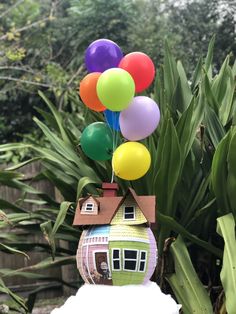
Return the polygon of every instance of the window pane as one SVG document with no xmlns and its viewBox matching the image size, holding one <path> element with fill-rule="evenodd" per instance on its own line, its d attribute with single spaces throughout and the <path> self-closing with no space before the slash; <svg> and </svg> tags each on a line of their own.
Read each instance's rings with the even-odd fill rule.
<svg viewBox="0 0 236 314">
<path fill-rule="evenodd" d="M 136 261 L 125 261 L 124 265 L 124 269 L 127 270 L 135 270 L 136 268 Z"/>
<path fill-rule="evenodd" d="M 115 258 L 119 258 L 119 250 L 113 250 L 113 260 Z"/>
<path fill-rule="evenodd" d="M 141 252 L 141 260 L 146 260 L 146 252 Z"/>
<path fill-rule="evenodd" d="M 141 261 L 143 262 L 140 262 L 140 266 L 139 269 L 140 271 L 144 271 L 145 267 L 145 262 Z"/>
<path fill-rule="evenodd" d="M 137 259 L 137 251 L 125 250 L 124 253 L 125 259 Z"/>
<path fill-rule="evenodd" d="M 87 203 L 85 209 L 86 210 L 93 210 L 94 204 L 92 203 Z"/>
<path fill-rule="evenodd" d="M 134 218 L 134 214 L 133 213 L 129 214 L 126 214 L 125 212 L 125 219 L 133 219 Z"/>
<path fill-rule="evenodd" d="M 125 213 L 133 213 L 134 211 L 134 207 L 130 206 L 126 206 L 125 209 Z"/>
<path fill-rule="evenodd" d="M 113 260 L 113 269 L 119 270 L 120 268 L 120 261 L 119 260 L 115 260 L 114 262 Z"/>
</svg>

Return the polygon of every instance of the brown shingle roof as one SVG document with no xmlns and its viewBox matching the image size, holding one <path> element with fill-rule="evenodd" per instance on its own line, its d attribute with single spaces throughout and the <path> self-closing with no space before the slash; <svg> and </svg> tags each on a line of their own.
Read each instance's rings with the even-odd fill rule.
<svg viewBox="0 0 236 314">
<path fill-rule="evenodd" d="M 116 212 L 129 193 L 132 195 L 141 210 L 149 223 L 155 223 L 155 196 L 138 196 L 133 189 L 129 188 L 127 192 L 124 197 L 92 197 L 97 201 L 99 205 L 99 210 L 97 215 L 89 215 L 81 214 L 80 210 L 84 201 L 89 198 L 87 197 L 79 200 L 76 210 L 73 225 L 96 225 L 109 224 L 116 213 Z"/>
</svg>

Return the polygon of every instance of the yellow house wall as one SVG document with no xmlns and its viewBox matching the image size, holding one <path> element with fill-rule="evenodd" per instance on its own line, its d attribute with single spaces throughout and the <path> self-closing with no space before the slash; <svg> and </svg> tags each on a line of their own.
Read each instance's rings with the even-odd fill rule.
<svg viewBox="0 0 236 314">
<path fill-rule="evenodd" d="M 115 241 L 118 239 L 123 239 L 123 241 L 129 241 L 126 239 L 130 238 L 137 239 L 142 239 L 144 243 L 149 241 L 149 238 L 147 230 L 148 230 L 146 227 L 142 226 L 138 226 L 132 225 L 134 226 L 116 225 L 112 225 L 110 229 L 109 240 Z"/>
<path fill-rule="evenodd" d="M 146 223 L 147 221 L 145 217 L 135 201 L 131 195 L 128 195 L 118 210 L 116 214 L 113 218 L 111 222 L 111 225 L 117 225 L 115 224 L 124 225 L 134 225 Z M 124 220 L 124 210 L 125 206 L 134 206 L 135 208 L 135 220 Z"/>
</svg>

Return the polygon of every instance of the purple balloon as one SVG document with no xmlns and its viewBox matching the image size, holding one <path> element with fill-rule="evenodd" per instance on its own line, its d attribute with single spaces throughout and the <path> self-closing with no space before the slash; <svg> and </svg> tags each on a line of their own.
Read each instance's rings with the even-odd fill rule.
<svg viewBox="0 0 236 314">
<path fill-rule="evenodd" d="M 145 138 L 149 136 L 155 130 L 159 123 L 160 119 L 160 111 L 158 106 L 155 101 L 148 97 L 144 96 L 138 96 L 134 97 L 128 108 L 122 111 L 119 119 L 121 132 L 123 136 L 127 139 L 131 141 L 137 141 Z"/>
<path fill-rule="evenodd" d="M 120 62 L 123 57 L 123 54 L 119 46 L 114 42 L 110 40 L 106 39 L 100 39 L 91 43 L 87 49 L 85 55 L 85 62 L 88 72 L 103 72 L 108 69 L 115 67 L 118 67 L 119 62 Z"/>
</svg>

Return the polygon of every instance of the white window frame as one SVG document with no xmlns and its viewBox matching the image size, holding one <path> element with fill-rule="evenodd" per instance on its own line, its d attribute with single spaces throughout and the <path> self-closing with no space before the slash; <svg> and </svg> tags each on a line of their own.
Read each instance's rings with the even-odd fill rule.
<svg viewBox="0 0 236 314">
<path fill-rule="evenodd" d="M 132 205 L 130 206 L 124 206 L 123 213 L 123 220 L 128 221 L 132 221 L 136 219 L 135 212 L 136 212 L 135 208 L 136 207 Z M 125 211 L 127 207 L 132 207 L 133 209 L 133 213 L 126 213 Z M 125 215 L 128 214 L 133 214 L 133 218 L 126 218 Z"/>
<path fill-rule="evenodd" d="M 146 271 L 147 257 L 147 251 L 143 250 L 140 250 L 139 260 L 138 271 L 139 272 L 144 272 Z M 144 262 L 144 270 L 140 270 L 141 262 Z M 145 259 L 143 259 L 141 258 L 142 252 L 145 253 Z"/>
<path fill-rule="evenodd" d="M 137 267 L 139 264 L 139 250 L 125 248 L 124 250 L 123 248 L 123 270 L 126 271 L 133 272 L 137 272 Z M 135 270 L 125 269 L 125 262 L 128 261 L 135 261 L 136 263 L 136 265 Z M 136 259 L 126 258 L 125 257 L 125 251 L 133 251 L 137 253 L 136 255 Z"/>
<path fill-rule="evenodd" d="M 112 271 L 121 271 L 121 249 L 119 248 L 113 248 L 112 251 Z M 119 254 L 118 258 L 114 258 L 113 255 L 113 253 L 115 250 L 119 252 Z M 119 261 L 119 269 L 115 268 L 114 267 L 114 261 Z"/>
<path fill-rule="evenodd" d="M 89 212 L 93 212 L 94 210 L 94 203 L 90 202 L 88 202 L 85 204 L 84 211 Z M 88 204 L 89 205 L 92 205 L 91 209 L 87 209 Z"/>
</svg>

